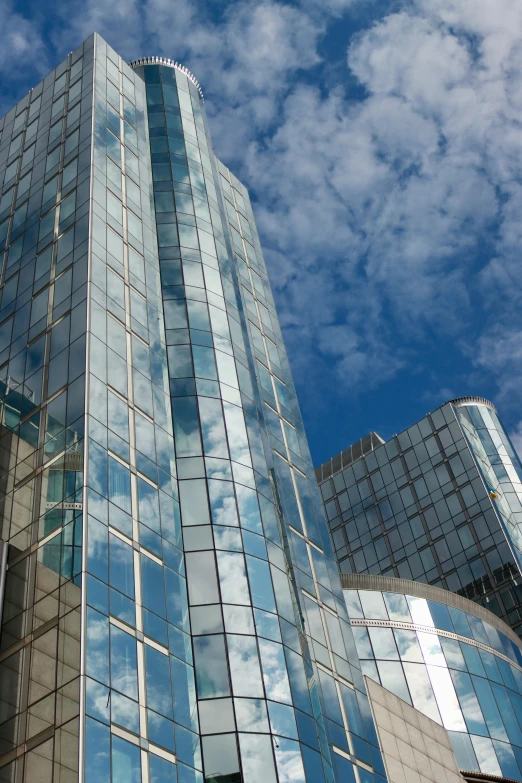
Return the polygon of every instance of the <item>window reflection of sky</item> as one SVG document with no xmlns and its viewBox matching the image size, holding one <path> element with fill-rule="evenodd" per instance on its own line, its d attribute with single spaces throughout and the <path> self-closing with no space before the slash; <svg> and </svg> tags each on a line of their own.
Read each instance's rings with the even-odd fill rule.
<svg viewBox="0 0 522 783">
<path fill-rule="evenodd" d="M 522 780 L 522 672 L 519 667 L 521 659 L 520 650 L 509 637 L 480 618 L 455 608 L 414 596 L 369 591 L 345 590 L 345 597 L 350 618 L 356 621 L 405 622 L 423 627 L 415 629 L 354 625 L 352 629 L 363 673 L 375 680 L 448 730 L 460 768 L 509 777 L 516 780 Z M 437 634 L 436 628 L 454 634 L 459 638 L 451 638 Z M 478 644 L 487 645 L 491 650 L 479 649 Z"/>
</svg>

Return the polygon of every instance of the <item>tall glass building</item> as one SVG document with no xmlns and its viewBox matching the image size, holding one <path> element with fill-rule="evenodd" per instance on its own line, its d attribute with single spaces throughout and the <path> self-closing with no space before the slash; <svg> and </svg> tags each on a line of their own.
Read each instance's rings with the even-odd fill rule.
<svg viewBox="0 0 522 783">
<path fill-rule="evenodd" d="M 0 780 L 10 783 L 333 783 L 384 783 L 384 770 L 292 380 L 246 188 L 213 155 L 200 86 L 184 67 L 154 57 L 127 64 L 96 34 L 76 50 L 0 120 Z"/>
<path fill-rule="evenodd" d="M 450 401 L 385 443 L 374 433 L 316 469 L 341 572 L 393 576 L 437 586 L 477 602 L 503 619 L 518 635 L 522 637 L 522 465 L 491 403 L 480 397 L 467 397 Z"/>
</svg>

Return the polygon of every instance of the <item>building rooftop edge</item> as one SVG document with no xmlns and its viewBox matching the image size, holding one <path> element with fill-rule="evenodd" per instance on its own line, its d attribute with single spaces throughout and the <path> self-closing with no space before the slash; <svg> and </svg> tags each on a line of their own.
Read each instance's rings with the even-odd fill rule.
<svg viewBox="0 0 522 783">
<path fill-rule="evenodd" d="M 152 56 L 150 57 L 139 58 L 130 62 L 129 65 L 132 68 L 149 65 L 162 65 L 176 69 L 185 74 L 197 88 L 202 99 L 203 97 L 203 93 L 200 85 L 198 81 L 192 73 L 188 69 L 177 62 L 165 57 Z"/>
<path fill-rule="evenodd" d="M 345 463 L 341 457 L 355 446 L 359 445 L 368 438 L 375 436 L 378 440 L 377 446 L 373 446 L 370 451 L 386 442 L 376 432 L 372 431 L 359 440 L 349 446 L 345 449 L 319 465 L 315 469 L 316 478 L 319 483 L 360 459 L 368 452 L 363 452 L 353 459 Z M 497 413 L 496 407 L 490 401 L 483 397 L 479 396 L 463 396 L 448 400 L 433 410 L 438 410 L 448 404 L 452 404 L 456 407 L 465 407 L 471 405 L 483 405 Z M 339 459 L 339 467 L 333 468 L 333 461 Z M 324 466 L 328 468 L 328 471 L 323 471 Z M 412 422 L 411 426 L 417 422 Z"/>
<path fill-rule="evenodd" d="M 399 593 L 405 595 L 410 595 L 438 602 L 469 613 L 488 623 L 503 633 L 520 648 L 522 648 L 522 642 L 515 632 L 502 620 L 493 613 L 479 604 L 464 597 L 435 586 L 419 582 L 393 577 L 368 574 L 340 574 L 342 589 L 357 589 Z"/>
<path fill-rule="evenodd" d="M 490 773 L 479 772 L 463 770 L 459 770 L 461 775 L 466 781 L 474 781 L 477 783 L 518 783 L 515 779 L 500 776 Z"/>
<path fill-rule="evenodd" d="M 452 404 L 458 407 L 463 407 L 467 405 L 479 404 L 487 407 L 496 412 L 496 407 L 490 401 L 485 398 L 478 396 L 464 396 L 448 400 L 445 404 Z"/>
<path fill-rule="evenodd" d="M 351 464 L 372 451 L 379 446 L 385 443 L 384 439 L 374 431 L 372 431 L 349 446 L 341 452 L 318 466 L 315 469 L 316 478 L 319 483 L 323 480 L 322 475 L 324 466 L 328 466 L 330 470 L 326 478 Z M 339 459 L 339 467 L 333 468 L 333 462 Z"/>
</svg>

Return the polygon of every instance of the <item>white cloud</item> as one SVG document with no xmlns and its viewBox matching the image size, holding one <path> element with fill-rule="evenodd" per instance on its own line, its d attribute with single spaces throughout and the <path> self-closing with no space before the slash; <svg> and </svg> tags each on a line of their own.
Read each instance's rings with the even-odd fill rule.
<svg viewBox="0 0 522 783">
<path fill-rule="evenodd" d="M 15 6 L 8 0 L 1 0 L 0 5 L 0 14 L 2 21 L 0 32 L 0 66 L 4 80 L 0 94 L 0 115 L 9 110 L 13 104 L 11 92 L 14 86 L 21 83 L 31 75 L 35 74 L 35 82 L 46 74 L 52 67 L 49 63 L 46 45 L 44 40 L 41 20 L 37 15 L 27 16 L 15 10 Z"/>
<path fill-rule="evenodd" d="M 180 5 L 161 0 L 148 0 L 146 15 L 150 33 L 162 53 L 176 51 L 176 55 L 196 74 L 205 91 L 214 142 L 220 155 L 233 160 L 240 158 L 251 140 L 278 122 L 279 103 L 292 87 L 295 73 L 301 69 L 309 69 L 318 63 L 317 43 L 324 27 L 297 8 L 271 0 L 244 1 L 227 4 L 220 20 L 211 22 L 206 18 L 204 6 L 195 8 L 182 0 Z"/>
<path fill-rule="evenodd" d="M 512 443 L 515 450 L 519 456 L 522 455 L 522 421 L 519 421 L 509 434 Z"/>
<path fill-rule="evenodd" d="M 483 371 L 493 374 L 498 380 L 498 392 L 497 401 L 502 410 L 512 413 L 513 409 L 520 406 L 522 382 L 522 329 L 514 314 L 512 326 L 506 323 L 499 323 L 486 330 L 479 339 L 474 359 L 476 366 Z"/>
<path fill-rule="evenodd" d="M 41 68 L 46 66 L 44 52 L 44 46 L 40 25 L 37 19 L 31 19 L 15 11 L 12 3 L 5 0 L 0 3 L 0 9 L 2 16 L 2 29 L 0 34 L 2 45 L 0 52 L 0 65 L 14 71 L 24 66 L 24 58 L 44 58 Z"/>
<path fill-rule="evenodd" d="M 522 12 L 509 0 L 491 16 L 486 2 L 468 14 L 468 6 L 442 1 L 428 6 L 419 2 L 363 31 L 351 44 L 347 62 L 366 92 L 356 103 L 338 87 L 325 94 L 308 86 L 298 86 L 282 101 L 279 127 L 261 142 L 251 143 L 244 158 L 245 179 L 256 187 L 260 201 L 256 211 L 292 344 L 301 353 L 298 369 L 333 357 L 337 376 L 351 389 L 363 376 L 381 379 L 419 360 L 419 349 L 426 333 L 456 342 L 476 363 L 475 382 L 493 373 L 499 378 L 512 371 L 516 356 L 508 350 L 503 367 L 482 361 L 480 345 L 505 340 L 505 325 L 517 323 L 518 311 L 507 302 L 520 302 L 519 268 L 522 140 L 520 106 L 522 82 L 518 60 L 522 39 Z M 409 357 L 398 354 L 394 345 L 410 342 Z M 510 26 L 509 33 L 497 20 L 503 17 Z"/>
<path fill-rule="evenodd" d="M 216 151 L 255 194 L 258 223 L 298 379 L 320 377 L 331 364 L 339 388 L 352 391 L 361 380 L 379 383 L 400 372 L 412 372 L 424 357 L 425 339 L 450 341 L 475 368 L 474 383 L 496 377 L 502 398 L 519 397 L 518 368 L 521 296 L 519 254 L 522 237 L 522 6 L 518 0 L 416 0 L 398 5 L 352 39 L 344 68 L 327 63 L 329 81 L 322 83 L 321 41 L 343 12 L 376 11 L 377 5 L 345 0 L 303 0 L 294 6 L 272 0 L 238 1 L 211 7 L 204 2 L 157 0 L 110 4 L 89 0 L 82 11 L 71 15 L 68 2 L 58 11 L 67 22 L 60 39 L 74 45 L 95 28 L 125 57 L 160 54 L 182 60 L 202 82 Z M 308 76 L 317 76 L 318 87 L 311 86 Z"/>
<path fill-rule="evenodd" d="M 62 0 L 55 7 L 51 37 L 55 47 L 65 53 L 73 49 L 96 31 L 124 57 L 133 57 L 135 51 L 139 50 L 144 42 L 144 33 L 139 0 L 113 0 L 109 3 L 102 0 L 86 0 L 74 12 L 70 0 Z"/>
</svg>

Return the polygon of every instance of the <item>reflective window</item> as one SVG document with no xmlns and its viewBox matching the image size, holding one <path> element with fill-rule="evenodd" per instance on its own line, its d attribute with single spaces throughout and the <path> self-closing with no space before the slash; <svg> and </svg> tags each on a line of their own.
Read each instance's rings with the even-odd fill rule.
<svg viewBox="0 0 522 783">
<path fill-rule="evenodd" d="M 389 619 L 382 593 L 369 591 L 360 591 L 359 595 L 365 617 L 369 619 L 376 619 L 385 620 Z"/>
<path fill-rule="evenodd" d="M 239 734 L 241 758 L 245 781 L 252 781 L 262 780 L 268 783 L 276 783 L 276 775 L 274 765 L 274 760 L 272 750 L 272 741 L 270 737 L 259 734 Z"/>
<path fill-rule="evenodd" d="M 233 692 L 235 696 L 241 696 L 255 698 L 264 697 L 257 646 L 255 637 L 227 634 L 227 643 Z M 280 660 L 274 663 L 275 672 L 280 674 Z M 285 696 L 287 692 L 284 681 L 281 691 Z M 288 699 L 280 699 L 285 701 Z"/>
<path fill-rule="evenodd" d="M 404 663 L 404 669 L 412 699 L 413 706 L 436 722 L 441 723 L 441 719 L 429 677 L 425 666 L 420 664 L 408 663 Z"/>
<path fill-rule="evenodd" d="M 224 635 L 205 636 L 195 637 L 193 641 L 197 688 L 199 698 L 213 698 L 229 695 L 230 689 L 225 650 Z"/>
<path fill-rule="evenodd" d="M 110 631 L 110 652 L 111 684 L 117 690 L 133 699 L 137 700 L 138 696 L 137 673 L 137 663 L 136 642 L 135 638 L 116 627 L 111 624 Z"/>
<path fill-rule="evenodd" d="M 394 638 L 393 631 L 388 628 L 380 628 L 370 627 L 368 630 L 373 649 L 376 651 L 376 656 L 385 659 L 398 659 L 399 657 Z"/>
<path fill-rule="evenodd" d="M 412 596 L 407 596 L 407 598 L 413 622 L 416 624 L 434 627 L 434 625 L 428 605 L 427 601 L 424 599 Z"/>
<path fill-rule="evenodd" d="M 111 736 L 112 750 L 111 758 L 112 760 L 112 775 L 111 779 L 112 783 L 141 783 L 141 753 L 139 747 L 124 740 L 114 735 Z"/>
<path fill-rule="evenodd" d="M 245 561 L 243 555 L 238 553 L 217 552 L 217 557 L 219 577 L 222 600 L 227 603 L 246 604 L 250 604 L 250 599 L 248 585 L 245 568 Z"/>
<path fill-rule="evenodd" d="M 390 620 L 405 622 L 412 622 L 412 620 L 407 601 L 405 596 L 393 593 L 383 593 L 383 597 L 387 608 Z"/>
<path fill-rule="evenodd" d="M 235 734 L 225 734 L 221 735 L 203 737 L 203 757 L 206 774 L 205 780 L 213 783 L 218 781 L 220 777 L 233 783 L 240 783 L 241 777 L 239 770 L 239 763 L 236 739 Z"/>
<path fill-rule="evenodd" d="M 260 638 L 259 644 L 263 673 L 263 677 L 266 691 L 268 698 L 286 703 L 291 703 L 290 689 L 282 645 L 281 645 Z"/>
</svg>

